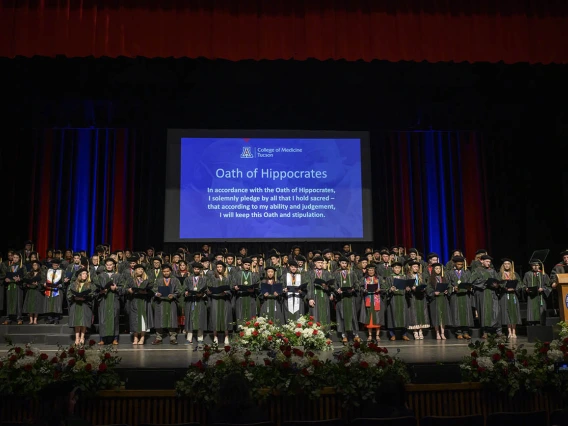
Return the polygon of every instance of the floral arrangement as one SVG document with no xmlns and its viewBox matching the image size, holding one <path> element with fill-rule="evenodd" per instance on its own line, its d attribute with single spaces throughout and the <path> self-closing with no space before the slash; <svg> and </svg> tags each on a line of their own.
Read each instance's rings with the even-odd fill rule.
<svg viewBox="0 0 568 426">
<path fill-rule="evenodd" d="M 47 385 L 59 381 L 73 381 L 87 393 L 95 393 L 100 390 L 113 388 L 120 385 L 120 379 L 115 368 L 122 359 L 116 355 L 116 350 L 111 348 L 95 349 L 96 341 L 90 340 L 88 346 L 79 348 L 73 346 L 66 348 L 60 347 L 54 355 L 49 355 L 28 344 L 23 347 L 10 345 L 8 352 L 4 357 L 0 358 L 0 395 L 7 395 L 34 396 Z"/>
<path fill-rule="evenodd" d="M 568 337 L 568 322 L 564 321 L 560 321 L 558 324 L 559 327 L 560 325 L 559 337 L 562 338 Z"/>
<path fill-rule="evenodd" d="M 244 321 L 238 324 L 238 328 L 237 343 L 242 346 L 254 351 L 269 350 L 275 347 L 277 339 L 282 337 L 281 333 L 279 333 L 279 328 L 273 321 L 261 316 L 251 318 L 250 320 Z"/>
<path fill-rule="evenodd" d="M 314 316 L 301 316 L 298 320 L 289 320 L 283 327 L 282 333 L 284 336 L 284 343 L 294 346 L 302 346 L 306 350 L 312 350 L 323 351 L 333 349 L 332 342 L 326 335 L 324 326 L 319 322 L 314 321 Z"/>
<path fill-rule="evenodd" d="M 556 370 L 556 363 L 568 361 L 568 338 L 558 339 L 552 342 L 536 343 L 532 354 L 523 345 L 508 347 L 501 341 L 491 336 L 486 342 L 480 342 L 470 343 L 471 354 L 465 357 L 461 364 L 462 378 L 465 381 L 480 382 L 492 389 L 507 393 L 512 397 L 521 392 L 535 392 L 551 386 L 559 391 L 564 392 L 568 390 L 568 377 L 558 374 Z"/>
<path fill-rule="evenodd" d="M 319 397 L 323 389 L 330 388 L 343 395 L 344 405 L 357 404 L 360 399 L 374 399 L 374 393 L 381 382 L 387 378 L 401 380 L 405 383 L 409 383 L 409 376 L 404 363 L 397 358 L 389 356 L 387 349 L 371 344 L 367 345 L 356 342 L 348 349 L 344 350 L 337 360 L 327 359 L 323 360 L 313 350 L 302 350 L 287 343 L 267 352 L 266 356 L 260 356 L 246 348 L 226 346 L 222 348 L 206 346 L 201 360 L 191 365 L 185 377 L 176 384 L 176 390 L 180 396 L 187 396 L 196 402 L 212 405 L 218 403 L 218 391 L 224 377 L 230 373 L 240 373 L 249 381 L 254 399 L 261 401 L 274 394 L 286 396 L 305 395 L 311 399 Z"/>
<path fill-rule="evenodd" d="M 314 321 L 314 317 L 305 315 L 296 320 L 289 320 L 286 324 L 282 325 L 276 324 L 272 321 L 264 317 L 254 317 L 250 320 L 240 322 L 238 325 L 238 333 L 235 344 L 245 347 L 252 351 L 273 350 L 281 345 L 287 345 L 301 347 L 306 350 L 316 350 L 321 351 L 333 349 L 332 342 L 326 335 L 325 328 L 321 323 Z"/>
<path fill-rule="evenodd" d="M 380 347 L 373 343 L 355 341 L 346 346 L 337 356 L 338 362 L 335 367 L 337 380 L 334 385 L 336 392 L 342 395 L 343 405 L 356 405 L 365 400 L 376 402 L 375 397 L 380 385 L 385 381 L 401 381 L 405 384 L 410 382 L 410 378 L 406 364 L 398 357 L 389 355 L 388 349 Z"/>
</svg>

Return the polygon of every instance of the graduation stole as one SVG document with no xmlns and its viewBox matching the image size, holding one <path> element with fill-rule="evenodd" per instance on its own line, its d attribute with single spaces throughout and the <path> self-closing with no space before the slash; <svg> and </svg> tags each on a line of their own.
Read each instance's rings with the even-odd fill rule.
<svg viewBox="0 0 568 426">
<path fill-rule="evenodd" d="M 62 270 L 58 269 L 56 270 L 50 269 L 47 274 L 46 281 L 49 284 L 53 284 L 60 281 L 61 279 L 62 274 Z M 57 297 L 59 294 L 59 289 L 47 286 L 46 288 L 45 295 L 47 297 Z"/>
<path fill-rule="evenodd" d="M 197 291 L 199 279 L 200 276 L 198 275 L 194 275 L 192 279 L 193 283 L 193 291 Z"/>
<path fill-rule="evenodd" d="M 247 286 L 249 285 L 249 281 L 252 285 L 251 272 L 249 271 L 241 271 L 241 285 Z"/>
<path fill-rule="evenodd" d="M 341 270 L 341 272 L 340 274 L 342 278 L 342 283 L 341 287 L 351 287 L 351 280 L 347 270 Z"/>
<path fill-rule="evenodd" d="M 366 294 L 365 299 L 365 305 L 366 309 L 371 307 L 371 300 L 373 300 L 374 310 L 379 312 L 380 308 L 380 295 L 378 294 L 374 294 L 372 295 Z M 367 289 L 368 285 L 380 284 L 379 283 L 379 279 L 375 276 L 371 276 L 373 277 L 366 277 L 365 280 L 365 289 Z"/>
<path fill-rule="evenodd" d="M 165 286 L 169 286 L 170 284 L 171 278 L 163 278 L 163 279 Z"/>
<path fill-rule="evenodd" d="M 160 272 L 160 270 L 158 269 L 154 269 L 155 275 L 156 279 L 157 278 Z"/>
<path fill-rule="evenodd" d="M 323 270 L 317 269 L 315 271 L 316 277 L 321 279 L 323 274 Z M 314 286 L 314 292 L 316 296 L 319 294 L 321 293 L 317 291 L 319 290 Z"/>
</svg>

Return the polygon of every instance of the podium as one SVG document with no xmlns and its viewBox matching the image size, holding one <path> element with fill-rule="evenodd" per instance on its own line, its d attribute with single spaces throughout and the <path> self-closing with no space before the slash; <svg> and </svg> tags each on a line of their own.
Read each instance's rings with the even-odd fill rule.
<svg viewBox="0 0 568 426">
<path fill-rule="evenodd" d="M 560 317 L 562 321 L 568 321 L 568 272 L 563 274 L 557 274 L 559 295 L 559 303 Z"/>
</svg>

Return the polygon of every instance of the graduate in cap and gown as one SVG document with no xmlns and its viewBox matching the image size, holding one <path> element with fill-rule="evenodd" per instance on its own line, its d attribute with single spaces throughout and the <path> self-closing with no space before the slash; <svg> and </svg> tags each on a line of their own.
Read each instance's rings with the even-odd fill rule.
<svg viewBox="0 0 568 426">
<path fill-rule="evenodd" d="M 235 269 L 233 276 L 233 285 L 235 312 L 236 320 L 239 321 L 248 320 L 257 315 L 257 303 L 256 296 L 258 292 L 258 288 L 255 290 L 254 286 L 258 286 L 260 282 L 260 276 L 255 272 L 251 272 L 252 258 L 244 257 L 241 262 L 241 266 L 240 270 Z"/>
<path fill-rule="evenodd" d="M 473 289 L 459 288 L 461 284 L 471 284 L 471 272 L 465 269 L 465 259 L 461 256 L 453 256 L 451 262 L 451 269 L 447 271 L 446 278 L 450 284 L 449 291 L 450 306 L 452 314 L 452 323 L 457 339 L 471 339 L 471 329 L 474 325 L 473 310 L 471 301 L 473 292 Z"/>
<path fill-rule="evenodd" d="M 153 285 L 159 278 L 160 280 L 163 276 L 162 269 L 162 258 L 161 258 L 157 256 L 155 257 L 150 258 L 149 265 L 150 265 L 147 270 L 147 273 L 148 277 L 152 283 Z"/>
<path fill-rule="evenodd" d="M 260 309 L 260 314 L 268 319 L 280 324 L 284 324 L 284 315 L 282 305 L 283 294 L 279 293 L 275 290 L 267 291 L 263 292 L 263 286 L 270 288 L 280 283 L 276 276 L 277 271 L 275 266 L 270 265 L 265 268 L 265 277 L 260 283 L 261 289 L 259 295 L 259 300 L 261 304 Z"/>
<path fill-rule="evenodd" d="M 499 274 L 491 267 L 493 258 L 487 254 L 480 257 L 481 266 L 472 269 L 472 276 L 471 280 L 474 288 L 474 296 L 476 300 L 476 307 L 483 334 L 482 335 L 483 339 L 487 338 L 488 333 L 496 332 L 498 336 L 502 335 L 501 317 L 499 309 L 499 297 L 500 287 L 497 283 L 488 285 L 487 280 L 492 279 L 499 280 Z"/>
<path fill-rule="evenodd" d="M 297 320 L 306 313 L 305 300 L 307 287 L 302 290 L 301 286 L 306 283 L 307 278 L 302 272 L 296 260 L 293 259 L 288 262 L 288 268 L 282 278 L 284 288 L 283 301 L 283 308 L 285 320 Z"/>
<path fill-rule="evenodd" d="M 558 283 L 558 279 L 557 274 L 568 274 L 568 250 L 563 250 L 560 254 L 562 261 L 553 267 L 550 274 L 551 286 L 554 290 L 556 288 Z"/>
<path fill-rule="evenodd" d="M 546 302 L 545 297 L 549 296 L 552 290 L 550 278 L 543 270 L 542 265 L 540 260 L 536 259 L 529 262 L 532 270 L 525 273 L 523 279 L 521 286 L 522 291 L 527 294 L 527 316 L 526 320 L 529 325 L 533 325 L 540 324 L 542 320 L 542 315 L 546 309 Z"/>
<path fill-rule="evenodd" d="M 516 326 L 522 324 L 519 299 L 518 296 L 521 291 L 522 285 L 522 281 L 519 275 L 515 272 L 514 263 L 510 258 L 503 258 L 499 273 L 499 277 L 503 281 L 500 283 L 501 289 L 499 296 L 500 302 L 501 324 L 507 324 L 508 332 L 507 338 L 517 338 L 516 331 Z M 517 281 L 517 288 L 507 288 L 507 283 L 515 280 Z"/>
<path fill-rule="evenodd" d="M 124 293 L 123 276 L 117 272 L 117 263 L 113 258 L 109 257 L 104 262 L 104 269 L 99 273 L 97 282 L 98 292 L 97 299 L 98 305 L 99 334 L 100 338 L 99 345 L 108 344 L 118 345 L 119 333 L 119 322 L 121 301 L 121 297 Z"/>
<path fill-rule="evenodd" d="M 153 303 L 154 309 L 154 326 L 156 330 L 156 337 L 151 345 L 157 345 L 162 344 L 165 333 L 169 333 L 170 345 L 177 345 L 178 313 L 178 299 L 182 292 L 181 284 L 175 276 L 172 276 L 172 266 L 165 263 L 162 267 L 162 277 L 156 280 L 153 285 L 154 299 Z"/>
<path fill-rule="evenodd" d="M 367 342 L 373 341 L 373 330 L 375 333 L 375 341 L 381 341 L 379 336 L 381 325 L 384 324 L 384 312 L 383 301 L 381 297 L 382 277 L 376 275 L 376 267 L 374 263 L 371 263 L 366 266 L 365 275 L 361 281 L 360 290 L 362 297 L 362 305 L 359 320 L 367 329 L 368 335 Z M 368 286 L 373 286 L 372 288 Z"/>
<path fill-rule="evenodd" d="M 395 329 L 403 329 L 402 340 L 406 341 L 410 340 L 407 334 L 409 304 L 406 299 L 410 297 L 411 287 L 407 287 L 403 290 L 395 288 L 395 280 L 405 280 L 406 278 L 402 273 L 402 266 L 401 262 L 396 261 L 391 263 L 391 274 L 384 280 L 383 288 L 387 295 L 386 324 L 388 328 L 389 337 L 391 341 L 396 340 Z"/>
<path fill-rule="evenodd" d="M 60 264 L 61 260 L 57 257 L 52 260 L 51 265 L 46 274 L 46 280 L 44 284 L 44 313 L 48 314 L 46 322 L 48 324 L 59 324 L 63 310 L 62 311 L 64 294 L 63 290 L 65 274 L 64 270 L 60 269 Z"/>
<path fill-rule="evenodd" d="M 74 328 L 75 334 L 75 345 L 83 345 L 85 342 L 85 336 L 86 330 L 92 326 L 93 316 L 93 298 L 95 287 L 90 278 L 89 273 L 87 268 L 80 268 L 76 273 L 76 279 L 70 284 L 67 296 L 69 304 L 69 327 Z"/>
<path fill-rule="evenodd" d="M 152 298 L 152 290 L 153 280 L 150 280 L 143 264 L 135 264 L 132 268 L 133 276 L 128 279 L 126 292 L 130 331 L 133 335 L 133 345 L 144 345 L 146 333 L 149 333 L 154 323 L 153 319 Z"/>
<path fill-rule="evenodd" d="M 315 321 L 319 322 L 325 325 L 330 325 L 330 300 L 333 300 L 332 287 L 330 281 L 332 280 L 332 276 L 330 272 L 323 269 L 324 259 L 320 256 L 316 256 L 311 260 L 315 268 L 307 272 L 308 283 L 307 292 L 307 297 L 310 315 L 314 317 Z M 325 284 L 316 284 L 314 280 L 323 280 Z"/>
<path fill-rule="evenodd" d="M 430 324 L 428 310 L 428 306 L 426 294 L 426 288 L 422 273 L 420 272 L 421 264 L 416 260 L 410 260 L 406 263 L 409 269 L 406 278 L 414 280 L 407 302 L 409 303 L 408 329 L 413 331 L 414 339 L 417 340 L 423 340 L 424 338 L 422 330 L 430 328 Z"/>
<path fill-rule="evenodd" d="M 231 277 L 227 272 L 225 262 L 218 260 L 215 265 L 215 270 L 213 274 L 208 276 L 207 280 L 210 312 L 209 313 L 209 324 L 208 329 L 214 332 L 213 343 L 218 344 L 218 335 L 220 331 L 225 334 L 224 344 L 229 345 L 229 332 L 231 328 L 232 319 L 231 288 L 233 284 Z M 210 288 L 220 287 L 224 287 L 228 285 L 228 289 L 215 294 Z"/>
<path fill-rule="evenodd" d="M 349 340 L 359 339 L 358 334 L 359 330 L 357 312 L 357 300 L 356 295 L 359 288 L 359 283 L 357 275 L 349 269 L 349 260 L 345 257 L 338 258 L 339 269 L 333 275 L 336 284 L 335 287 L 337 318 L 337 331 L 342 334 L 342 340 L 343 344 L 347 344 Z"/>
<path fill-rule="evenodd" d="M 10 324 L 13 317 L 16 320 L 18 325 L 23 325 L 22 315 L 22 311 L 24 299 L 24 291 L 23 287 L 24 283 L 24 277 L 27 272 L 23 263 L 21 255 L 17 252 L 13 253 L 12 260 L 8 264 L 4 266 L 5 272 L 3 286 L 6 290 L 6 312 L 7 316 L 3 324 L 6 325 Z"/>
<path fill-rule="evenodd" d="M 46 274 L 42 269 L 42 263 L 38 260 L 33 260 L 29 271 L 24 277 L 23 284 L 25 291 L 25 295 L 23 308 L 23 312 L 28 314 L 29 318 L 29 324 L 37 324 L 38 314 L 42 314 L 44 309 L 45 298 L 43 293 L 44 289 L 43 285 L 46 279 Z"/>
<path fill-rule="evenodd" d="M 204 331 L 207 327 L 207 296 L 206 292 L 207 286 L 207 280 L 206 276 L 202 274 L 203 266 L 200 262 L 194 262 L 191 264 L 192 274 L 185 278 L 183 285 L 185 308 L 185 329 L 187 332 L 187 344 L 193 344 L 193 335 L 196 330 L 197 334 L 197 340 L 198 348 L 203 348 Z"/>
<path fill-rule="evenodd" d="M 436 340 L 446 340 L 445 333 L 445 327 L 451 326 L 451 315 L 449 301 L 449 290 L 442 291 L 438 291 L 438 284 L 443 284 L 448 283 L 448 279 L 444 274 L 443 264 L 439 263 L 433 263 L 431 273 L 429 277 L 427 290 L 426 290 L 429 301 L 430 322 L 436 331 Z"/>
</svg>

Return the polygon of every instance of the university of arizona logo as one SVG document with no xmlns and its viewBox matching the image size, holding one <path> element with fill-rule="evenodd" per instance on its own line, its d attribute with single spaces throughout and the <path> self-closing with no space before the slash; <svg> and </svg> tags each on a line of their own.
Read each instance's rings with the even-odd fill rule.
<svg viewBox="0 0 568 426">
<path fill-rule="evenodd" d="M 240 157 L 243 158 L 252 158 L 255 156 L 252 154 L 251 147 L 249 146 L 244 146 Z"/>
</svg>

